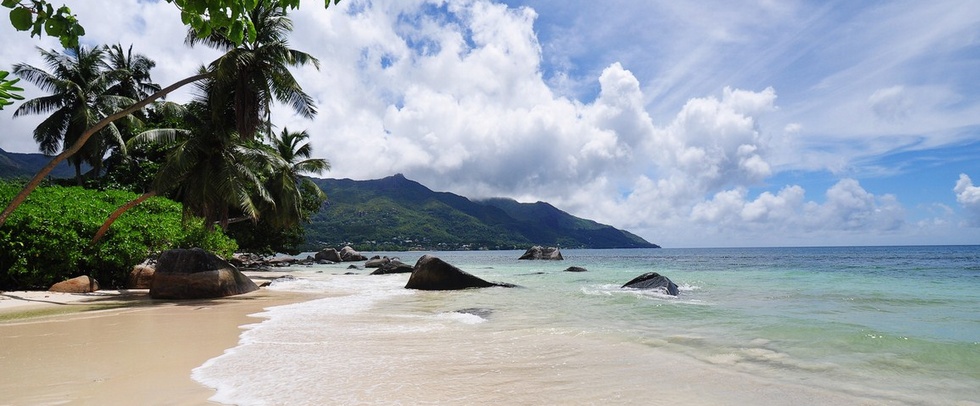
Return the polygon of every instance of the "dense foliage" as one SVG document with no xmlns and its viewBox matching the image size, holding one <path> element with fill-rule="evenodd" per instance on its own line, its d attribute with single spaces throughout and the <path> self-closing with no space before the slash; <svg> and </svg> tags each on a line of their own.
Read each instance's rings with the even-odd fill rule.
<svg viewBox="0 0 980 406">
<path fill-rule="evenodd" d="M 125 202 L 134 198 L 136 194 L 120 191 L 101 191 L 72 187 L 50 186 L 39 188 L 0 230 L 0 289 L 46 288 L 56 282 L 72 277 L 85 274 L 93 276 L 104 286 L 123 286 L 133 265 L 162 250 L 173 248 L 201 247 L 226 257 L 231 255 L 238 247 L 235 242 L 218 231 L 205 231 L 200 221 L 182 221 L 181 204 L 162 198 L 152 198 L 128 212 L 117 221 L 104 239 L 94 246 L 89 246 L 89 241 L 110 212 Z M 0 201 L 9 200 L 22 185 L 9 182 L 0 182 Z"/>
</svg>

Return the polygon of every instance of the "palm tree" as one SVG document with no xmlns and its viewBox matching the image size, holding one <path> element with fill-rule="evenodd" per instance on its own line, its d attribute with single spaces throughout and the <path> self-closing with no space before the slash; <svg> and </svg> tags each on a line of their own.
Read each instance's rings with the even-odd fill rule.
<svg viewBox="0 0 980 406">
<path fill-rule="evenodd" d="M 38 48 L 51 72 L 26 64 L 15 64 L 13 73 L 52 94 L 25 101 L 14 113 L 14 117 L 30 114 L 51 114 L 34 130 L 34 138 L 39 144 L 39 148 L 45 155 L 52 155 L 72 144 L 89 128 L 121 108 L 133 103 L 132 98 L 111 94 L 107 91 L 114 83 L 113 76 L 109 74 L 109 68 L 104 59 L 105 51 L 103 47 L 88 48 L 79 46 L 61 53 L 54 50 L 48 51 Z M 94 168 L 93 172 L 98 174 L 101 169 L 102 158 L 111 143 L 123 148 L 123 142 L 118 127 L 111 123 L 88 140 L 74 156 L 67 158 L 75 167 L 77 183 L 82 183 L 81 163 L 88 163 Z"/>
<path fill-rule="evenodd" d="M 243 139 L 253 139 L 264 123 L 268 128 L 271 102 L 276 101 L 290 105 L 297 113 L 307 118 L 313 118 L 317 112 L 312 98 L 302 90 L 288 68 L 311 64 L 318 69 L 319 61 L 309 54 L 289 48 L 287 37 L 293 26 L 282 7 L 277 7 L 270 0 L 259 0 L 260 4 L 251 11 L 250 17 L 256 32 L 255 39 L 237 46 L 219 31 L 200 39 L 195 31 L 189 32 L 186 41 L 191 46 L 200 43 L 227 52 L 207 69 L 215 74 L 213 78 L 216 93 L 211 95 L 216 105 L 226 104 L 234 107 L 233 124 Z"/>
<path fill-rule="evenodd" d="M 106 92 L 110 94 L 127 97 L 134 100 L 143 100 L 160 91 L 162 87 L 151 80 L 150 70 L 155 66 L 155 62 L 144 55 L 138 53 L 134 54 L 131 45 L 125 50 L 119 43 L 107 48 L 107 64 L 115 83 Z M 145 160 L 146 154 L 142 156 L 130 156 L 129 151 L 119 148 L 114 148 L 110 156 L 103 161 L 105 168 L 105 173 L 101 180 L 100 188 L 110 184 L 114 187 L 134 185 L 121 185 L 117 182 L 124 178 L 134 179 L 134 175 L 139 175 L 139 161 Z M 158 109 L 167 103 L 156 103 L 153 107 L 141 109 L 135 112 L 126 119 L 115 123 L 125 141 L 131 138 L 144 129 L 152 108 Z M 139 177 L 145 178 L 154 174 L 150 173 Z"/>
<path fill-rule="evenodd" d="M 160 130 L 143 133 L 132 140 L 136 143 L 176 143 L 157 175 L 153 190 L 115 211 L 98 232 L 92 243 L 98 241 L 115 219 L 125 211 L 154 194 L 172 191 L 173 197 L 184 205 L 185 213 L 203 217 L 209 229 L 216 223 L 226 230 L 233 217 L 257 221 L 261 212 L 269 212 L 279 224 L 298 224 L 302 215 L 302 196 L 297 185 L 298 171 L 325 169 L 327 162 L 317 163 L 313 160 L 293 169 L 294 161 L 285 161 L 256 140 L 256 134 L 266 132 L 271 128 L 270 107 L 274 100 L 288 104 L 298 113 L 310 119 L 317 114 L 312 98 L 303 92 L 288 68 L 312 64 L 318 68 L 319 62 L 308 54 L 289 48 L 286 36 L 293 26 L 283 9 L 266 0 L 259 0 L 259 5 L 251 12 L 250 17 L 256 32 L 254 39 L 237 46 L 218 32 L 201 39 L 192 30 L 186 41 L 190 46 L 200 42 L 227 52 L 201 72 L 210 76 L 206 82 L 198 85 L 199 102 L 191 108 L 191 131 Z M 275 188 L 277 202 L 270 194 L 266 184 Z M 293 155 L 292 160 L 309 155 Z M 280 177 L 280 181 L 272 182 L 274 175 Z M 284 178 L 281 172 L 288 169 Z"/>
<path fill-rule="evenodd" d="M 174 199 L 182 203 L 186 214 L 203 217 L 206 228 L 212 229 L 216 223 L 224 229 L 233 217 L 258 218 L 260 203 L 271 200 L 262 182 L 262 174 L 267 173 L 277 158 L 267 150 L 253 141 L 243 140 L 236 131 L 212 120 L 215 107 L 207 96 L 213 93 L 212 82 L 204 82 L 198 86 L 202 96 L 187 106 L 183 121 L 189 130 L 163 129 L 144 132 L 130 141 L 131 145 L 149 144 L 168 145 L 170 151 L 155 178 L 153 189 L 162 192 L 169 192 Z"/>
<path fill-rule="evenodd" d="M 276 204 L 266 217 L 276 227 L 283 228 L 297 225 L 305 219 L 302 190 L 313 191 L 321 202 L 325 196 L 321 189 L 303 174 L 319 174 L 330 169 L 329 161 L 311 158 L 312 150 L 311 144 L 303 142 L 309 139 L 309 135 L 306 131 L 298 132 L 291 132 L 285 127 L 278 136 L 273 133 L 270 137 L 272 146 L 279 158 L 266 184 L 266 188 L 270 193 Z"/>
<path fill-rule="evenodd" d="M 108 93 L 127 97 L 134 100 L 142 100 L 161 90 L 160 85 L 153 83 L 149 71 L 156 66 L 155 62 L 142 54 L 133 54 L 131 45 L 125 52 L 120 44 L 115 44 L 107 49 L 108 65 L 115 76 L 116 83 L 108 89 Z"/>
</svg>

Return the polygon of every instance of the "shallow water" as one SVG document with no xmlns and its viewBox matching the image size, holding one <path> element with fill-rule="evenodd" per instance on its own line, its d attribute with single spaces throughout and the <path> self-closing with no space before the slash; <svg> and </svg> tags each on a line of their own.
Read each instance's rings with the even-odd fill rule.
<svg viewBox="0 0 980 406">
<path fill-rule="evenodd" d="M 980 390 L 980 246 L 959 247 L 563 250 L 565 261 L 518 261 L 519 251 L 432 253 L 444 260 L 483 279 L 519 284 L 521 289 L 496 288 L 450 292 L 425 292 L 402 289 L 409 275 L 344 275 L 348 264 L 293 268 L 298 279 L 274 284 L 271 289 L 330 292 L 332 297 L 270 309 L 243 333 L 239 346 L 195 369 L 193 378 L 218 389 L 214 401 L 238 404 L 690 404 L 979 404 Z M 629 279 L 652 270 L 667 276 L 682 288 L 679 296 L 619 288 Z M 411 263 L 424 253 L 381 253 Z M 562 272 L 572 265 L 588 268 L 586 273 Z"/>
</svg>

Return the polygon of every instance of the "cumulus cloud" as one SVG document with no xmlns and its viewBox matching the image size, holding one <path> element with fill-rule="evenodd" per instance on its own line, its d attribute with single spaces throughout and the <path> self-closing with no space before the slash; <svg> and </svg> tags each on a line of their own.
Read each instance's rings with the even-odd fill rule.
<svg viewBox="0 0 980 406">
<path fill-rule="evenodd" d="M 808 231 L 880 232 L 897 230 L 905 224 L 905 210 L 893 195 L 876 196 L 868 192 L 855 179 L 843 179 L 828 189 L 823 203 L 805 200 L 805 189 L 797 185 L 787 186 L 775 194 L 765 191 L 752 201 L 748 198 L 746 189 L 740 188 L 719 192 L 710 199 L 694 205 L 691 212 L 691 220 L 718 228 L 748 228 L 787 231 Z"/>
<path fill-rule="evenodd" d="M 598 67 L 570 72 L 544 66 L 551 56 L 538 40 L 539 13 L 529 7 L 513 7 L 488 0 L 351 0 L 325 11 L 308 4 L 291 15 L 296 25 L 290 45 L 319 57 L 322 69 L 302 68 L 294 74 L 316 101 L 320 114 L 312 122 L 276 106 L 272 121 L 281 127 L 309 130 L 318 157 L 330 159 L 333 169 L 327 176 L 368 180 L 401 173 L 432 188 L 475 198 L 504 196 L 526 201 L 546 200 L 573 214 L 632 230 L 655 242 L 678 245 L 718 244 L 727 235 L 773 236 L 769 243 L 786 244 L 780 237 L 817 235 L 821 233 L 892 233 L 907 227 L 905 209 L 895 195 L 869 193 L 856 179 L 844 178 L 826 190 L 808 190 L 815 198 L 808 199 L 803 186 L 772 181 L 783 169 L 846 167 L 856 154 L 836 143 L 832 149 L 805 137 L 833 137 L 848 120 L 813 114 L 805 106 L 779 106 L 775 87 L 744 88 L 744 83 L 774 83 L 770 78 L 741 76 L 708 66 L 739 67 L 716 58 L 734 58 L 737 52 L 713 52 L 749 43 L 755 28 L 771 14 L 763 13 L 731 26 L 714 39 L 726 46 L 692 51 L 682 46 L 658 63 L 670 64 L 655 72 L 635 59 L 604 58 Z M 131 21 L 121 30 L 159 63 L 153 75 L 160 83 L 173 83 L 214 58 L 213 51 L 200 47 L 188 51 L 182 44 L 184 28 L 171 3 L 134 1 L 130 6 L 113 7 L 113 21 Z M 897 81 L 860 87 L 858 102 L 838 103 L 840 107 L 884 122 L 914 121 L 914 115 L 956 99 L 941 86 L 889 86 Z M 978 189 L 963 174 L 955 189 L 961 205 L 980 223 Z M 121 35 L 101 26 L 91 29 L 92 41 L 116 43 Z M 0 53 L 5 60 L 18 60 L 22 52 L 6 46 Z M 779 102 L 807 97 L 805 92 L 782 92 Z M 794 62 L 774 54 L 760 60 L 776 65 Z M 79 15 L 83 20 L 100 20 L 82 14 L 98 8 L 80 6 Z M 578 61 L 574 55 L 556 56 L 570 66 Z M 743 70 L 763 72 L 765 62 Z M 796 43 L 778 43 L 780 49 L 794 49 Z M 794 11 L 787 9 L 776 13 L 790 19 Z M 848 89 L 832 76 L 827 82 Z M 682 60 L 688 54 L 698 61 Z"/>
<path fill-rule="evenodd" d="M 980 227 L 980 187 L 974 186 L 970 177 L 965 174 L 960 174 L 953 191 L 955 192 L 957 201 L 965 211 L 966 223 L 972 227 Z"/>
</svg>

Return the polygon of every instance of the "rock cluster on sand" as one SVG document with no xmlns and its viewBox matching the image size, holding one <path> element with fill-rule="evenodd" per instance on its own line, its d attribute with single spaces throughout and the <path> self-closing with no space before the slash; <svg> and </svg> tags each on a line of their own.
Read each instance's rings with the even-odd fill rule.
<svg viewBox="0 0 980 406">
<path fill-rule="evenodd" d="M 563 260 L 562 254 L 560 252 L 559 248 L 555 247 L 551 247 L 533 246 L 526 251 L 518 260 Z"/>
<path fill-rule="evenodd" d="M 423 290 L 458 290 L 472 288 L 481 288 L 498 286 L 503 287 L 514 287 L 515 285 L 503 283 L 489 282 L 468 273 L 434 256 L 424 255 L 417 262 L 405 288 Z"/>
<path fill-rule="evenodd" d="M 622 288 L 647 289 L 659 289 L 672 296 L 677 296 L 679 292 L 677 285 L 673 283 L 670 279 L 655 272 L 649 272 L 637 277 L 623 285 Z"/>
<path fill-rule="evenodd" d="M 256 284 L 228 262 L 200 248 L 191 249 L 176 249 L 164 251 L 158 260 L 149 293 L 150 297 L 160 299 L 191 299 L 214 298 L 246 293 L 259 289 Z"/>
</svg>

